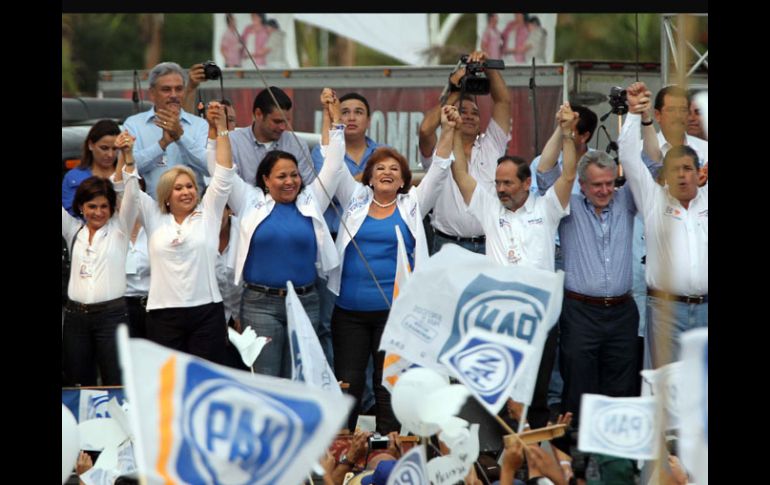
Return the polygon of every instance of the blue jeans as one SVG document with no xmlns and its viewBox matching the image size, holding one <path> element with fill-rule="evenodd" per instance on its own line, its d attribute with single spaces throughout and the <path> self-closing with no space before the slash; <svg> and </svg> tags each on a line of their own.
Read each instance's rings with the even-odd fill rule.
<svg viewBox="0 0 770 485">
<path fill-rule="evenodd" d="M 678 360 L 680 347 L 679 341 L 681 333 L 695 328 L 708 327 L 708 303 L 694 304 L 666 300 L 652 296 L 647 296 L 647 328 L 653 367 L 656 368 Z M 665 340 L 667 336 L 670 343 L 671 350 L 669 354 L 665 356 Z"/>
<path fill-rule="evenodd" d="M 453 239 L 449 239 L 437 234 L 434 229 L 432 250 L 430 254 L 432 255 L 439 251 L 442 246 L 447 243 L 452 243 L 479 254 L 485 254 L 485 242 L 458 241 Z"/>
<path fill-rule="evenodd" d="M 253 370 L 257 373 L 291 379 L 292 371 L 290 346 L 287 331 L 287 322 L 285 297 L 270 295 L 244 287 L 241 305 L 241 322 L 243 326 L 251 326 L 258 336 L 271 337 L 271 341 L 263 349 L 253 365 Z M 318 334 L 319 320 L 319 299 L 318 292 L 314 290 L 298 297 L 314 329 Z"/>
<path fill-rule="evenodd" d="M 97 365 L 98 367 L 102 385 L 121 385 L 121 374 L 117 354 L 116 328 L 118 324 L 129 322 L 125 306 L 121 308 L 115 308 L 96 313 L 79 313 L 65 309 L 63 328 L 62 357 L 66 383 L 70 385 L 93 386 L 97 385 Z"/>
<path fill-rule="evenodd" d="M 331 329 L 331 317 L 336 301 L 337 296 L 327 288 L 327 280 L 317 276 L 315 284 L 319 297 L 319 325 L 317 329 L 317 335 L 320 343 L 329 365 L 333 368 L 334 362 L 334 358 Z"/>
</svg>

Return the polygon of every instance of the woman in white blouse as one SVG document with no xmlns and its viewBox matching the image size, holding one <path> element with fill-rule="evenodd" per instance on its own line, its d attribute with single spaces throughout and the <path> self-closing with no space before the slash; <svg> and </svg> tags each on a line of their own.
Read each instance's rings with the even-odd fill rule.
<svg viewBox="0 0 770 485">
<path fill-rule="evenodd" d="M 215 263 L 218 252 L 220 222 L 235 174 L 232 168 L 231 152 L 223 106 L 213 101 L 208 108 L 221 113 L 211 130 L 216 131 L 218 142 L 216 155 L 217 163 L 212 175 L 212 181 L 202 199 L 194 172 L 183 166 L 172 167 L 161 176 L 157 188 L 157 202 L 139 189 L 132 157 L 126 157 L 124 176 L 126 180 L 122 210 L 130 216 L 138 212 L 148 236 L 149 257 L 152 275 L 147 303 L 147 334 L 149 339 L 166 346 L 214 361 L 222 363 L 227 335 L 222 298 L 217 284 Z M 121 134 L 118 143 L 128 134 Z"/>
<path fill-rule="evenodd" d="M 370 356 L 374 359 L 373 389 L 375 394 L 377 431 L 383 435 L 400 429 L 390 405 L 390 393 L 381 385 L 384 354 L 378 349 L 391 304 L 396 267 L 397 239 L 394 226 L 400 227 L 412 267 L 428 258 L 427 244 L 422 220 L 434 205 L 443 182 L 449 172 L 454 130 L 460 118 L 455 106 L 443 106 L 441 116 L 441 132 L 434 161 L 418 187 L 411 187 L 411 172 L 405 157 L 390 147 L 380 147 L 370 157 L 362 175 L 362 183 L 357 182 L 348 171 L 344 171 L 336 193 L 345 210 L 341 217 L 342 222 L 336 242 L 341 261 L 340 266 L 330 276 L 328 286 L 331 291 L 339 294 L 332 316 L 332 332 L 334 355 L 335 377 L 350 384 L 350 394 L 355 397 L 358 403 L 349 416 L 348 427 L 354 430 L 364 385 L 367 362 Z M 363 259 L 350 241 L 353 236 L 363 255 Z"/>
<path fill-rule="evenodd" d="M 63 343 L 62 356 L 65 385 L 97 386 L 97 363 L 102 385 L 121 385 L 121 376 L 118 364 L 115 332 L 117 325 L 128 321 L 125 301 L 123 297 L 126 286 L 125 263 L 132 219 L 122 212 L 116 215 L 116 193 L 110 181 L 97 176 L 90 176 L 77 187 L 73 201 L 73 207 L 79 218 L 73 217 L 62 207 L 62 235 L 70 246 L 72 261 L 63 326 Z"/>
<path fill-rule="evenodd" d="M 239 236 L 236 246 L 235 269 L 235 283 L 244 285 L 240 313 L 242 326 L 252 326 L 257 335 L 271 338 L 253 365 L 254 372 L 288 378 L 292 378 L 290 346 L 287 334 L 286 297 L 286 281 L 292 281 L 296 293 L 314 328 L 319 326 L 319 299 L 314 283 L 318 274 L 326 277 L 331 270 L 339 265 L 338 255 L 323 216 L 339 181 L 344 153 L 344 125 L 339 124 L 340 115 L 339 102 L 328 87 L 322 96 L 328 115 L 336 125 L 330 132 L 331 143 L 326 153 L 326 160 L 318 176 L 306 187 L 302 182 L 296 158 L 291 153 L 274 150 L 267 153 L 257 169 L 257 186 L 252 186 L 239 178 L 235 178 L 228 203 L 240 220 Z M 210 168 L 213 143 L 209 142 L 208 154 Z"/>
</svg>

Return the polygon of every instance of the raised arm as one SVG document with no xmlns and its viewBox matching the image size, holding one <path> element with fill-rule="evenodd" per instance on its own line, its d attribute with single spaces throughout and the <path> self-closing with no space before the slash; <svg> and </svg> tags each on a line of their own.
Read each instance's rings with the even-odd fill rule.
<svg viewBox="0 0 770 485">
<path fill-rule="evenodd" d="M 126 130 L 119 135 L 116 140 L 115 145 L 119 150 L 118 163 L 113 178 L 113 182 L 116 187 L 116 191 L 123 186 L 123 171 L 124 167 L 134 169 L 135 163 L 133 155 L 133 149 L 135 138 Z M 118 219 L 124 231 L 129 233 L 133 227 L 138 215 L 139 211 L 137 204 L 123 204 L 121 199 L 120 208 L 118 212 Z"/>
<path fill-rule="evenodd" d="M 465 154 L 461 131 L 455 129 L 453 139 L 453 145 L 454 161 L 451 167 L 453 177 L 462 195 L 466 205 L 470 203 L 471 199 L 476 187 L 477 182 L 468 172 L 468 166 Z"/>
<path fill-rule="evenodd" d="M 324 124 L 329 124 L 329 129 L 321 136 L 327 139 L 328 145 L 325 150 L 325 158 L 319 175 L 309 186 L 322 212 L 327 208 L 342 178 L 343 162 L 345 151 L 344 125 L 341 124 L 340 103 L 332 89 L 326 88 L 322 94 L 322 101 L 325 105 Z M 348 170 L 343 170 L 349 174 Z"/>
<path fill-rule="evenodd" d="M 442 105 L 438 104 L 426 112 L 419 128 L 419 150 L 424 157 L 431 157 L 436 146 L 437 140 L 436 131 L 440 124 L 441 120 L 441 111 Z M 456 90 L 451 91 L 448 96 L 445 103 L 447 105 L 454 105 L 459 98 L 459 82 L 465 74 L 465 69 L 463 66 L 449 75 L 449 82 Z M 427 170 L 430 167 L 423 167 Z"/>
<path fill-rule="evenodd" d="M 641 115 L 641 132 L 643 153 L 652 163 L 661 164 L 663 158 L 658 139 L 652 120 L 653 120 L 651 103 L 644 103 L 645 108 L 641 108 L 642 104 L 640 100 L 644 98 L 651 99 L 652 94 L 643 82 L 637 82 L 630 85 L 627 89 L 629 112 Z M 633 103 L 634 108 L 631 109 Z"/>
<path fill-rule="evenodd" d="M 447 171 L 448 167 L 451 163 L 450 157 L 453 145 L 456 128 L 461 121 L 461 117 L 456 107 L 452 105 L 444 105 L 441 112 L 441 130 L 436 153 L 429 169 L 419 186 L 413 188 L 417 195 L 420 209 L 423 217 L 432 209 L 444 184 L 445 177 L 449 175 Z"/>
<path fill-rule="evenodd" d="M 562 130 L 559 122 L 559 118 L 561 110 L 556 112 L 556 126 L 553 133 L 546 143 L 541 154 L 537 169 L 538 172 L 543 173 L 550 171 L 556 164 L 563 145 L 562 138 Z"/>
<path fill-rule="evenodd" d="M 579 113 L 572 111 L 568 101 L 561 106 L 558 116 L 557 114 L 562 137 L 563 169 L 561 174 L 554 184 L 554 190 L 563 208 L 568 207 L 571 192 L 576 175 L 577 155 L 575 144 L 575 131 L 579 116 Z"/>
<path fill-rule="evenodd" d="M 185 87 L 183 102 L 182 106 L 184 110 L 191 114 L 195 115 L 197 114 L 195 97 L 196 97 L 198 87 L 201 82 L 205 81 L 205 77 L 203 64 L 199 63 L 192 65 L 188 71 L 188 81 Z"/>
<path fill-rule="evenodd" d="M 629 109 L 629 113 L 626 117 L 618 139 L 618 151 L 620 161 L 624 168 L 624 174 L 627 179 L 632 193 L 637 206 L 642 213 L 646 213 L 647 204 L 650 199 L 649 195 L 657 185 L 649 171 L 644 165 L 642 158 L 642 141 L 640 135 L 641 123 L 641 113 L 649 108 L 650 101 L 649 92 L 635 84 L 627 90 Z"/>
</svg>

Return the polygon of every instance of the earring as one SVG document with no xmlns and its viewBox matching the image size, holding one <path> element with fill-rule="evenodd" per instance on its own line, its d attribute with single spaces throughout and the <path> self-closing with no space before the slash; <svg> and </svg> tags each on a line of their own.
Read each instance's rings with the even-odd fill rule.
<svg viewBox="0 0 770 485">
<path fill-rule="evenodd" d="M 400 188 L 404 188 L 404 184 L 402 183 L 400 187 Z"/>
<path fill-rule="evenodd" d="M 170 206 L 170 203 L 168 201 L 164 204 L 168 207 Z"/>
</svg>

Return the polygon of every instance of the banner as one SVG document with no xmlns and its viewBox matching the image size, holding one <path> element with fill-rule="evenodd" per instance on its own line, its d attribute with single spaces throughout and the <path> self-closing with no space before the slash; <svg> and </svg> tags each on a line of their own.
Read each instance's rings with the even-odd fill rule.
<svg viewBox="0 0 770 485">
<path fill-rule="evenodd" d="M 388 478 L 386 485 L 430 485 L 426 467 L 426 456 L 424 446 L 415 446 L 400 458 L 392 470 Z"/>
<path fill-rule="evenodd" d="M 351 398 L 282 379 L 235 370 L 140 339 L 129 339 L 126 327 L 122 324 L 118 329 L 119 353 L 128 400 L 133 407 L 129 417 L 137 434 L 134 444 L 138 468 L 151 483 L 177 483 L 278 484 L 295 485 L 303 480 L 342 426 L 352 405 Z"/>
<path fill-rule="evenodd" d="M 578 449 L 583 452 L 598 453 L 613 456 L 639 460 L 656 460 L 660 436 L 660 428 L 656 422 L 656 402 L 654 397 L 615 398 L 594 394 L 583 394 L 581 401 L 581 425 L 579 429 Z"/>
<path fill-rule="evenodd" d="M 292 377 L 294 381 L 306 382 L 316 388 L 334 392 L 339 395 L 343 394 L 337 380 L 326 358 L 314 329 L 295 291 L 291 281 L 287 281 L 288 292 L 285 300 L 287 317 L 287 327 L 290 345 L 292 362 Z"/>
<path fill-rule="evenodd" d="M 523 380 L 524 364 L 535 349 L 528 345 L 514 338 L 474 327 L 470 329 L 460 342 L 441 357 L 441 361 L 459 381 L 469 388 L 472 394 L 494 417 L 510 397 L 519 402 L 530 404 L 531 396 L 521 395 L 515 391 L 517 384 Z M 529 367 L 536 374 L 538 369 Z"/>
<path fill-rule="evenodd" d="M 681 384 L 681 396 L 678 402 L 680 406 L 679 412 L 680 416 L 679 448 L 682 461 L 687 470 L 695 477 L 693 481 L 701 485 L 708 485 L 708 328 L 685 331 L 681 336 L 681 358 L 683 378 Z"/>
<path fill-rule="evenodd" d="M 490 260 L 486 256 L 473 253 L 453 244 L 446 245 L 410 277 L 409 291 L 402 294 L 393 304 L 381 341 L 380 349 L 396 353 L 413 362 L 445 374 L 449 372 L 440 361 L 440 357 L 458 344 L 471 328 L 478 327 L 497 334 L 507 335 L 533 348 L 532 356 L 520 371 L 524 377 L 517 386 L 517 394 L 525 403 L 531 400 L 542 351 L 548 332 L 556 322 L 561 309 L 564 272 L 555 273 L 528 267 L 502 266 Z"/>
</svg>

